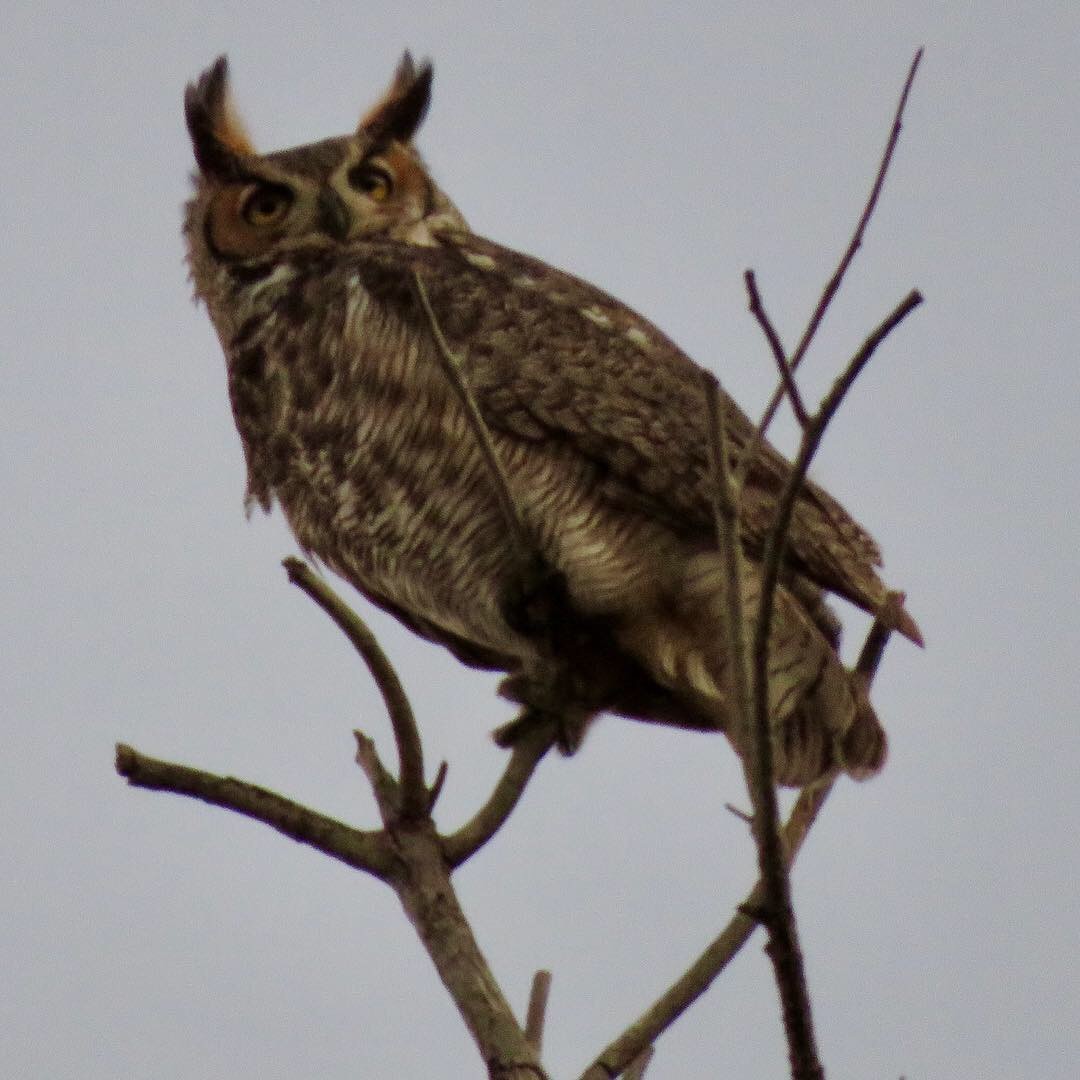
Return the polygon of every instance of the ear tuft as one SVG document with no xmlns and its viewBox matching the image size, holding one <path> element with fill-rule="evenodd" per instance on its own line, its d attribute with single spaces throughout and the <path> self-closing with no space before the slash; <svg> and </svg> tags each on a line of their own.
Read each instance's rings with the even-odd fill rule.
<svg viewBox="0 0 1080 1080">
<path fill-rule="evenodd" d="M 408 142 L 422 123 L 430 102 L 433 69 L 430 61 L 424 61 L 418 69 L 410 53 L 406 49 L 385 95 L 362 117 L 356 132 L 364 137 L 375 147 L 392 141 Z"/>
<path fill-rule="evenodd" d="M 185 116 L 196 160 L 203 173 L 225 177 L 235 175 L 239 169 L 239 159 L 256 153 L 243 125 L 234 111 L 229 90 L 228 60 L 223 54 L 193 83 L 188 85 L 185 94 Z"/>
<path fill-rule="evenodd" d="M 410 51 L 406 49 L 403 54 L 391 85 L 391 89 L 404 89 L 416 79 L 416 66 Z"/>
</svg>

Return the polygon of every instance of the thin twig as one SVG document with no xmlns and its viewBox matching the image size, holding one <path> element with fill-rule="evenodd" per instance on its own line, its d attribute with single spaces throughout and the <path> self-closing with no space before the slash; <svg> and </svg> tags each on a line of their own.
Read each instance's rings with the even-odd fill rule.
<svg viewBox="0 0 1080 1080">
<path fill-rule="evenodd" d="M 386 768 L 379 757 L 374 741 L 357 729 L 353 732 L 356 742 L 355 761 L 365 774 L 371 788 L 384 825 L 389 829 L 396 825 L 402 814 L 402 795 L 400 783 Z"/>
<path fill-rule="evenodd" d="M 542 1051 L 543 1033 L 547 1005 L 552 979 L 551 971 L 538 970 L 534 975 L 529 998 L 525 1028 L 525 1038 L 539 1056 Z"/>
<path fill-rule="evenodd" d="M 343 632 L 363 659 L 376 683 L 386 707 L 396 742 L 399 760 L 401 793 L 400 813 L 407 818 L 415 818 L 426 813 L 430 800 L 424 781 L 423 751 L 418 728 L 411 705 L 395 670 L 372 632 L 358 615 L 302 560 L 291 557 L 282 561 L 291 582 L 298 586 L 322 608 Z"/>
<path fill-rule="evenodd" d="M 786 393 L 795 416 L 801 428 L 806 428 L 809 418 L 793 375 L 793 370 L 778 334 L 765 310 L 757 287 L 755 273 L 751 268 L 743 273 L 749 297 L 749 309 L 756 319 L 769 344 L 781 378 L 781 389 Z"/>
<path fill-rule="evenodd" d="M 264 823 L 291 838 L 350 866 L 386 881 L 394 862 L 393 853 L 384 833 L 358 830 L 256 785 L 147 756 L 124 744 L 116 746 L 116 771 L 133 786 L 151 790 L 166 791 L 198 799 Z"/>
<path fill-rule="evenodd" d="M 727 647 L 733 692 L 740 728 L 738 742 L 746 748 L 753 715 L 749 664 L 745 628 L 745 613 L 743 609 L 743 554 L 739 531 L 738 510 L 739 494 L 732 486 L 728 468 L 726 428 L 718 380 L 709 372 L 702 369 L 700 374 L 706 401 L 709 467 L 711 479 L 710 487 L 717 544 L 724 563 L 725 597 L 725 615 L 724 640 Z"/>
<path fill-rule="evenodd" d="M 753 807 L 752 829 L 755 840 L 762 887 L 760 904 L 769 935 L 766 950 L 773 964 L 788 1042 L 793 1078 L 797 1080 L 816 1080 L 824 1075 L 817 1054 L 810 1003 L 791 892 L 783 839 L 780 832 L 779 809 L 776 787 L 768 686 L 767 647 L 772 608 L 761 605 L 755 619 L 752 682 L 752 713 L 747 751 L 742 760 Z M 764 664 L 759 657 L 758 647 L 761 640 L 765 641 Z"/>
<path fill-rule="evenodd" d="M 890 132 L 871 191 L 847 248 L 824 290 L 801 338 L 789 362 L 789 371 L 793 373 L 802 361 L 858 250 L 862 244 L 865 231 L 878 201 L 902 128 L 902 119 L 924 49 L 919 47 L 912 61 L 898 102 Z M 740 473 L 745 475 L 786 392 L 782 384 L 774 393 L 752 438 L 743 451 L 744 462 L 740 464 Z"/>
<path fill-rule="evenodd" d="M 418 297 L 430 326 L 441 364 L 465 411 L 467 419 L 490 474 L 499 504 L 522 565 L 530 565 L 534 558 L 535 545 L 512 495 L 508 477 L 500 461 L 488 427 L 481 414 L 477 403 L 466 381 L 461 360 L 450 347 L 442 331 L 419 272 L 414 270 L 413 276 Z"/>
<path fill-rule="evenodd" d="M 919 290 L 912 290 L 866 339 L 834 384 L 820 406 L 816 423 L 821 430 L 815 436 L 819 441 L 823 430 L 837 410 L 849 389 L 883 340 L 924 300 Z"/>
<path fill-rule="evenodd" d="M 448 764 L 444 759 L 437 768 L 436 775 L 429 791 L 427 805 L 427 814 L 431 814 L 441 793 L 448 774 Z"/>
<path fill-rule="evenodd" d="M 515 744 L 509 760 L 489 799 L 469 821 L 454 833 L 444 838 L 443 845 L 444 857 L 452 868 L 458 867 L 480 849 L 501 828 L 516 805 L 539 763 L 554 743 L 557 736 L 557 727 L 554 723 L 526 728 Z"/>
</svg>

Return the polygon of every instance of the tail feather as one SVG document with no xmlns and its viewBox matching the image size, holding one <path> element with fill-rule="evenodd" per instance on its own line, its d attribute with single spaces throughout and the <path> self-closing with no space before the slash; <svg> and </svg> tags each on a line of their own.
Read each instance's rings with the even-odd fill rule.
<svg viewBox="0 0 1080 1080">
<path fill-rule="evenodd" d="M 838 767 L 856 779 L 866 779 L 883 767 L 888 742 L 860 680 L 843 666 L 836 651 L 832 626 L 819 611 L 812 611 L 787 586 L 777 589 L 770 645 L 768 692 L 776 782 L 795 787 L 811 783 Z M 656 682 L 684 700 L 696 713 L 713 716 L 741 756 L 747 755 L 745 728 L 732 696 L 729 658 L 725 654 L 723 575 L 715 552 L 691 557 L 678 601 L 659 610 L 639 613 L 619 630 L 619 642 L 642 664 Z M 760 595 L 760 568 L 748 563 L 741 597 L 750 634 Z"/>
</svg>

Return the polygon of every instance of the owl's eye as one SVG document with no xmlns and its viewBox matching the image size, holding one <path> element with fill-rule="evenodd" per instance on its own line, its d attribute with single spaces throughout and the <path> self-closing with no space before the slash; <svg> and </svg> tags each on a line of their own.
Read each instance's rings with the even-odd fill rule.
<svg viewBox="0 0 1080 1080">
<path fill-rule="evenodd" d="M 241 215 L 248 224 L 257 227 L 268 227 L 279 223 L 286 216 L 294 201 L 293 192 L 285 185 L 267 183 L 256 185 L 245 197 L 241 206 Z"/>
<path fill-rule="evenodd" d="M 393 188 L 393 182 L 389 173 L 383 168 L 367 163 L 362 163 L 349 171 L 348 180 L 351 186 L 356 190 L 363 193 L 375 201 L 385 201 L 391 193 Z"/>
</svg>

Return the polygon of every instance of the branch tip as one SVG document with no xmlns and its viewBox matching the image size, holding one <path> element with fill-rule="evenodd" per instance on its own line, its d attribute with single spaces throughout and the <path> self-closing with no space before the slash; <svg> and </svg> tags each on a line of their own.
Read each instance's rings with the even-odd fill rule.
<svg viewBox="0 0 1080 1080">
<path fill-rule="evenodd" d="M 434 808 L 442 791 L 446 779 L 448 774 L 448 764 L 444 759 L 438 766 L 435 778 L 428 792 L 427 807 L 427 813 L 430 815 Z"/>
<path fill-rule="evenodd" d="M 129 777 L 133 771 L 136 761 L 136 753 L 132 747 L 126 744 L 121 743 L 117 743 L 115 747 L 115 755 L 114 764 L 115 770 L 120 776 Z"/>
<path fill-rule="evenodd" d="M 542 1048 L 543 1031 L 552 978 L 551 972 L 546 970 L 538 970 L 534 975 L 530 991 L 525 1028 L 525 1037 L 539 1056 Z"/>
</svg>

